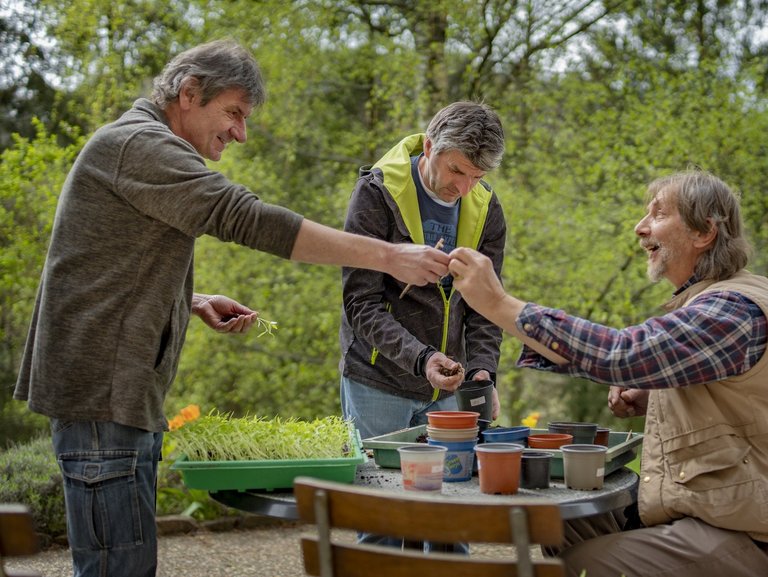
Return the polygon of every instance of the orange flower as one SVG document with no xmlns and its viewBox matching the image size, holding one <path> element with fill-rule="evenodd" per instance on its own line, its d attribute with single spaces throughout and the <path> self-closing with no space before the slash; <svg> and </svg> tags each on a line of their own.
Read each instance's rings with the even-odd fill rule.
<svg viewBox="0 0 768 577">
<path fill-rule="evenodd" d="M 183 418 L 185 422 L 196 420 L 200 415 L 200 409 L 198 405 L 194 404 L 191 404 L 184 408 L 180 410 L 180 414 Z"/>
<path fill-rule="evenodd" d="M 184 418 L 180 415 L 178 415 L 169 421 L 169 428 L 171 431 L 176 430 L 183 426 L 185 422 Z"/>
<path fill-rule="evenodd" d="M 185 423 L 196 420 L 201 415 L 199 406 L 195 404 L 191 404 L 181 409 L 179 413 L 169 421 L 169 428 L 171 431 L 176 430 L 183 426 Z"/>
</svg>

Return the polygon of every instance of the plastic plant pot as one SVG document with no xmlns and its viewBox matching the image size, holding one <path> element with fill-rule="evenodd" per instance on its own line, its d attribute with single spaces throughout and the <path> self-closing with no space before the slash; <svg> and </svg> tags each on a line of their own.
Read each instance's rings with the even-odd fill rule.
<svg viewBox="0 0 768 577">
<path fill-rule="evenodd" d="M 564 445 L 573 443 L 573 435 L 561 433 L 536 433 L 528 436 L 528 446 L 532 449 L 558 449 Z"/>
<path fill-rule="evenodd" d="M 493 397 L 494 382 L 490 380 L 484 380 L 474 381 L 470 380 L 463 383 L 454 393 L 457 403 L 458 409 L 462 411 L 472 411 L 478 413 L 480 419 L 492 421 Z"/>
<path fill-rule="evenodd" d="M 610 432 L 610 428 L 602 427 L 598 427 L 595 436 L 594 444 L 603 445 L 607 447 L 609 446 Z"/>
<path fill-rule="evenodd" d="M 522 455 L 521 465 L 520 486 L 526 489 L 545 489 L 549 487 L 550 465 L 552 454 L 544 451 L 539 451 L 525 450 Z"/>
<path fill-rule="evenodd" d="M 447 429 L 435 427 L 428 425 L 426 427 L 426 432 L 428 437 L 439 441 L 455 442 L 475 440 L 478 438 L 479 430 L 478 426 L 466 429 Z"/>
<path fill-rule="evenodd" d="M 446 447 L 421 444 L 400 447 L 397 449 L 400 457 L 403 485 L 405 490 L 436 492 L 440 492 L 442 488 L 444 463 L 447 451 Z"/>
<path fill-rule="evenodd" d="M 439 441 L 428 437 L 427 441 L 429 446 L 438 446 L 446 448 L 443 472 L 443 482 L 458 482 L 469 481 L 472 476 L 474 457 L 474 448 L 477 444 L 477 438 L 467 441 L 453 442 Z"/>
<path fill-rule="evenodd" d="M 557 421 L 548 423 L 548 431 L 554 433 L 563 433 L 573 435 L 573 444 L 593 444 L 598 425 L 595 423 L 562 421 Z"/>
<path fill-rule="evenodd" d="M 496 443 L 517 443 L 525 446 L 530 432 L 530 427 L 522 426 L 514 427 L 495 427 L 489 428 L 482 432 L 483 442 L 487 443 L 491 442 Z"/>
<path fill-rule="evenodd" d="M 472 411 L 432 411 L 427 413 L 428 424 L 431 426 L 446 429 L 450 428 L 457 429 L 476 427 L 479 416 L 479 413 Z"/>
<path fill-rule="evenodd" d="M 476 446 L 475 450 L 478 461 L 479 485 L 482 493 L 493 494 L 514 494 L 518 492 L 520 482 L 521 460 L 524 447 L 511 443 L 484 443 Z"/>
<path fill-rule="evenodd" d="M 573 444 L 561 446 L 562 451 L 565 484 L 568 488 L 578 490 L 594 490 L 603 488 L 607 447 L 593 444 Z"/>
</svg>

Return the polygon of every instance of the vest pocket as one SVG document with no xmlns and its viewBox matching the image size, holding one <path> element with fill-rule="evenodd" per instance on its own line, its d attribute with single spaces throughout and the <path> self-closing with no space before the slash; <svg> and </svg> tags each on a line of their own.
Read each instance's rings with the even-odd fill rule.
<svg viewBox="0 0 768 577">
<path fill-rule="evenodd" d="M 691 446 L 681 448 L 667 453 L 667 459 L 672 479 L 676 483 L 684 486 L 693 491 L 703 491 L 731 484 L 733 474 L 743 481 L 749 478 L 744 476 L 746 472 L 742 466 L 751 449 L 748 443 L 734 436 L 713 438 Z"/>
<path fill-rule="evenodd" d="M 667 453 L 669 479 L 664 500 L 666 509 L 683 515 L 697 517 L 715 526 L 733 530 L 763 532 L 768 530 L 768 502 L 762 480 L 750 454 L 751 446 L 745 440 L 732 434 L 711 439 Z"/>
</svg>

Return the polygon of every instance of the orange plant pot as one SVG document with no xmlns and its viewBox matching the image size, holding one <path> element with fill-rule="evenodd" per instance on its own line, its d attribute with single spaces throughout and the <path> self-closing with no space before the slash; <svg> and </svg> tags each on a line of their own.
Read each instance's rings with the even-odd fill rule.
<svg viewBox="0 0 768 577">
<path fill-rule="evenodd" d="M 566 444 L 571 444 L 573 441 L 573 436 L 569 434 L 559 433 L 543 433 L 539 434 L 531 434 L 528 438 L 528 447 L 534 449 L 557 449 Z"/>
<path fill-rule="evenodd" d="M 491 494 L 514 494 L 518 492 L 520 482 L 521 460 L 523 452 L 523 446 L 510 443 L 483 443 L 475 447 L 478 464 L 479 485 L 482 493 Z"/>
<path fill-rule="evenodd" d="M 479 413 L 471 411 L 431 411 L 426 414 L 429 426 L 446 429 L 455 429 L 472 428 L 478 425 Z"/>
</svg>

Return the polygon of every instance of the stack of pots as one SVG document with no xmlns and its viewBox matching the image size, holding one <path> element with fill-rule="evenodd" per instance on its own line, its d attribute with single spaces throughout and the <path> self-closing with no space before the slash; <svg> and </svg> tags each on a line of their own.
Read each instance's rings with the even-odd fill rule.
<svg viewBox="0 0 768 577">
<path fill-rule="evenodd" d="M 426 428 L 428 444 L 446 447 L 446 451 L 443 478 L 444 482 L 457 482 L 471 480 L 474 463 L 474 449 L 477 444 L 479 431 L 478 420 L 479 414 L 473 411 L 433 411 L 427 413 L 428 424 Z"/>
</svg>

